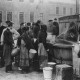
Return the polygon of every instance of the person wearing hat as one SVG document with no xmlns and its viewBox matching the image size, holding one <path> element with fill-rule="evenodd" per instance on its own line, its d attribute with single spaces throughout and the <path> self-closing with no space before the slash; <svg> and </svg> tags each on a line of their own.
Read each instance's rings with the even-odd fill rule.
<svg viewBox="0 0 80 80">
<path fill-rule="evenodd" d="M 53 24 L 54 25 L 56 26 L 55 31 L 55 35 L 58 36 L 59 34 L 59 25 L 56 18 L 55 17 Z"/>
<path fill-rule="evenodd" d="M 48 57 L 48 61 L 52 61 L 53 55 L 54 54 L 53 51 L 53 45 L 52 45 L 55 41 L 55 25 L 53 25 L 53 20 L 49 20 L 48 23 L 49 23 L 47 27 L 47 40 L 46 38 L 47 42 L 47 47 Z M 52 44 L 51 45 L 51 43 L 52 43 Z"/>
<path fill-rule="evenodd" d="M 1 43 L 3 46 L 3 53 L 5 64 L 5 71 L 7 72 L 12 71 L 12 60 L 11 57 L 12 59 L 11 54 L 14 44 L 14 40 L 18 38 L 19 37 L 19 33 L 13 28 L 13 23 L 9 21 L 6 21 L 7 26 L 3 31 L 1 37 Z"/>
<path fill-rule="evenodd" d="M 47 32 L 52 34 L 53 36 L 53 31 L 54 25 L 53 24 L 53 20 L 49 20 L 48 23 L 49 23 L 47 27 Z"/>
</svg>

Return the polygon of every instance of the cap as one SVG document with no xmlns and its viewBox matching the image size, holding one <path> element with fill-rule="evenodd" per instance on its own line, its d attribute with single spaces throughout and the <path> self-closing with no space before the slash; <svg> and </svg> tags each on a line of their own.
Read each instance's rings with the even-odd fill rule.
<svg viewBox="0 0 80 80">
<path fill-rule="evenodd" d="M 56 20 L 57 20 L 57 18 L 53 19 Z"/>
<path fill-rule="evenodd" d="M 52 20 L 48 20 L 48 22 L 54 21 Z"/>
<path fill-rule="evenodd" d="M 7 24 L 11 22 L 10 21 L 6 21 Z"/>
</svg>

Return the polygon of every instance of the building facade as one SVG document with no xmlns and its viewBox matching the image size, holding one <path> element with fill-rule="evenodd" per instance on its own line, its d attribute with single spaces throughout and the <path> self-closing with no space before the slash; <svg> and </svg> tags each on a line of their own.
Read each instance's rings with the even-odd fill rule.
<svg viewBox="0 0 80 80">
<path fill-rule="evenodd" d="M 76 12 L 76 6 L 75 4 L 67 3 L 57 2 L 53 2 L 53 0 L 0 0 L 0 20 L 2 20 L 3 24 L 4 24 L 6 20 L 9 20 L 14 22 L 14 26 L 17 30 L 19 27 L 20 23 L 25 22 L 35 22 L 40 19 L 41 21 L 42 19 L 43 23 L 47 24 L 47 21 L 50 19 L 58 18 L 63 16 L 70 15 L 74 15 Z"/>
</svg>

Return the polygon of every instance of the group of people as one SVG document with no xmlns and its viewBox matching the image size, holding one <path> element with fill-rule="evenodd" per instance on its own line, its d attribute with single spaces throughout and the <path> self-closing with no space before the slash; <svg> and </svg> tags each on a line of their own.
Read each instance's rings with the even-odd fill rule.
<svg viewBox="0 0 80 80">
<path fill-rule="evenodd" d="M 12 62 L 15 62 L 15 65 L 20 69 L 22 73 L 27 72 L 29 72 L 32 67 L 33 67 L 34 70 L 42 71 L 40 70 L 45 66 L 46 66 L 47 63 L 51 57 L 48 52 L 51 50 L 49 49 L 53 46 L 49 47 L 51 46 L 46 42 L 47 40 L 46 41 L 47 37 L 47 33 L 51 33 L 53 35 L 58 36 L 59 34 L 59 26 L 57 22 L 56 23 L 57 19 L 55 19 L 54 23 L 53 20 L 49 20 L 49 22 L 48 20 L 49 24 L 48 26 L 44 24 L 39 20 L 35 23 L 26 23 L 28 24 L 22 23 L 20 24 L 20 28 L 17 30 L 14 29 L 13 26 L 14 23 L 10 21 L 6 21 L 6 25 L 7 23 L 6 27 L 3 28 L 1 32 L 1 44 L 3 47 L 3 56 L 1 56 L 2 62 L 4 59 L 4 62 L 3 62 L 5 65 L 5 71 L 7 72 L 12 71 Z M 12 56 L 12 54 L 11 54 L 14 47 L 17 47 L 20 48 L 20 49 L 17 55 L 16 56 Z M 30 52 L 28 52 L 32 49 L 36 51 L 36 52 L 34 56 L 35 57 L 30 58 Z M 17 42 L 16 46 L 15 46 L 14 41 L 17 40 Z M 0 27 L 1 29 L 2 27 L 2 26 Z"/>
</svg>

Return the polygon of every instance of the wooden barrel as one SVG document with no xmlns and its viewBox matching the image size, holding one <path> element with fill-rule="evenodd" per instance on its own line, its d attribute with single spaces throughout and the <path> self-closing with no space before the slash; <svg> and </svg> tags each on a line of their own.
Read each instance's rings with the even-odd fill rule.
<svg viewBox="0 0 80 80">
<path fill-rule="evenodd" d="M 54 45 L 54 56 L 57 63 L 65 63 L 71 65 L 72 65 L 72 45 L 62 44 L 63 43 L 58 43 Z"/>
</svg>

